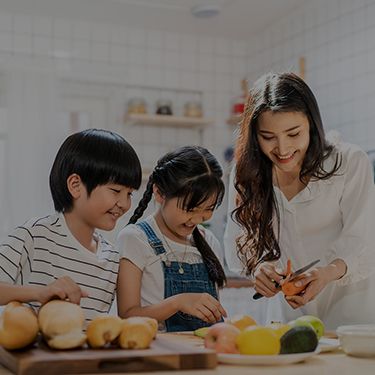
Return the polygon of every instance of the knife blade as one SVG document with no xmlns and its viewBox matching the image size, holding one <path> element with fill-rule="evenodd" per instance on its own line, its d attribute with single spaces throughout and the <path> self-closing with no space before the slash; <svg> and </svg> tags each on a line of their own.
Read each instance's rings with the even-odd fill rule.
<svg viewBox="0 0 375 375">
<path fill-rule="evenodd" d="M 293 280 L 298 276 L 305 272 L 309 269 L 315 265 L 320 262 L 320 259 L 316 259 L 318 260 L 315 260 L 303 267 L 299 269 L 291 274 L 289 280 L 288 278 L 288 282 Z M 263 295 L 257 292 L 253 296 L 254 301 L 263 297 Z M 279 287 L 279 284 L 276 282 L 274 282 L 276 287 Z"/>
<path fill-rule="evenodd" d="M 287 281 L 290 281 L 294 279 L 298 276 L 305 272 L 309 269 L 315 265 L 320 262 L 320 259 L 316 259 L 318 260 L 313 261 L 307 265 L 299 269 L 291 274 L 289 280 Z"/>
</svg>

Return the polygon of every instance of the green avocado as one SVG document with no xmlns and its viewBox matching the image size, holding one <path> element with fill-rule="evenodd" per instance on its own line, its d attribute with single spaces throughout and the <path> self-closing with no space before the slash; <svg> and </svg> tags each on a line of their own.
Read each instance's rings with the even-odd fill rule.
<svg viewBox="0 0 375 375">
<path fill-rule="evenodd" d="M 297 326 L 292 328 L 283 335 L 280 339 L 281 348 L 280 350 L 280 354 L 284 354 L 299 353 L 310 352 L 314 351 L 317 347 L 318 343 L 318 339 L 316 333 L 312 328 L 305 326 Z"/>
</svg>

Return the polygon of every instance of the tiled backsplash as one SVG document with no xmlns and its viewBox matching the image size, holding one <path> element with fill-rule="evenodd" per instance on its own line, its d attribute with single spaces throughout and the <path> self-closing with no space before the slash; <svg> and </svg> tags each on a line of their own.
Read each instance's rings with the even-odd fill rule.
<svg viewBox="0 0 375 375">
<path fill-rule="evenodd" d="M 316 95 L 322 114 L 326 130 L 338 129 L 344 140 L 358 144 L 367 150 L 375 148 L 375 128 L 372 123 L 375 113 L 375 0 L 304 0 L 290 15 L 267 26 L 256 35 L 244 35 L 244 40 L 232 40 L 203 36 L 136 29 L 106 24 L 95 24 L 76 20 L 35 17 L 25 14 L 13 14 L 0 11 L 0 69 L 4 70 L 16 64 L 25 68 L 46 66 L 61 78 L 85 82 L 98 82 L 116 85 L 151 86 L 159 89 L 194 90 L 201 92 L 205 117 L 214 118 L 214 124 L 204 131 L 203 144 L 213 152 L 226 167 L 223 156 L 224 149 L 233 142 L 233 129 L 226 125 L 232 99 L 240 94 L 240 80 L 247 76 L 250 85 L 259 76 L 269 70 L 298 70 L 298 60 L 303 55 L 306 59 L 306 79 Z M 170 129 L 150 130 L 147 135 L 141 128 L 126 129 L 120 122 L 121 111 L 125 111 L 128 95 L 119 94 L 111 110 L 116 112 L 110 118 L 114 131 L 123 131 L 136 146 L 141 157 L 155 159 L 166 151 L 170 144 L 191 143 L 191 132 L 185 129 Z M 221 238 L 226 207 L 225 202 L 212 221 L 213 231 Z M 29 203 L 26 198 L 19 206 L 26 207 Z M 47 184 L 40 176 L 35 179 Z"/>
<path fill-rule="evenodd" d="M 278 71 L 292 68 L 296 70 L 298 58 L 303 55 L 306 59 L 306 80 L 315 93 L 321 110 L 325 128 L 338 130 L 345 141 L 358 144 L 366 150 L 375 149 L 375 129 L 374 125 L 375 107 L 375 0 L 352 1 L 348 0 L 315 0 L 305 2 L 287 17 L 268 27 L 263 33 L 259 33 L 249 44 L 248 67 L 248 75 L 251 81 L 268 70 Z"/>
</svg>

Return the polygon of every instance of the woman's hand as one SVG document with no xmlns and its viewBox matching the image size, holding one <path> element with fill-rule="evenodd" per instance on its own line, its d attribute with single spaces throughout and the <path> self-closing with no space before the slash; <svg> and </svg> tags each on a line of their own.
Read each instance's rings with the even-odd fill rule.
<svg viewBox="0 0 375 375">
<path fill-rule="evenodd" d="M 178 311 L 197 317 L 202 320 L 208 323 L 215 323 L 221 320 L 222 318 L 228 316 L 225 310 L 222 306 L 219 301 L 207 293 L 181 293 L 173 297 L 176 301 Z"/>
<path fill-rule="evenodd" d="M 316 267 L 298 277 L 294 282 L 296 287 L 303 286 L 307 286 L 301 294 L 293 296 L 286 296 L 285 298 L 290 306 L 295 309 L 300 307 L 315 299 L 318 294 L 331 282 L 340 278 L 346 273 L 346 263 L 340 259 L 337 259 L 330 264 L 324 267 Z"/>
<path fill-rule="evenodd" d="M 58 279 L 44 287 L 41 287 L 38 294 L 38 301 L 43 304 L 54 298 L 58 297 L 60 299 L 69 301 L 76 304 L 80 304 L 80 299 L 88 296 L 88 293 L 80 288 L 70 277 L 66 276 Z"/>
<path fill-rule="evenodd" d="M 255 282 L 254 283 L 254 289 L 259 293 L 266 297 L 272 297 L 280 291 L 280 287 L 279 285 L 281 281 L 285 277 L 285 272 L 277 268 L 276 262 L 262 262 L 256 269 L 254 273 Z"/>
</svg>

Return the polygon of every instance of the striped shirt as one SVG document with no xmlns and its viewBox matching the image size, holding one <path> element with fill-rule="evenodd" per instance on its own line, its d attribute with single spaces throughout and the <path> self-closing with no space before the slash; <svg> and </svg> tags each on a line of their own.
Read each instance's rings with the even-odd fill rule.
<svg viewBox="0 0 375 375">
<path fill-rule="evenodd" d="M 19 285 L 47 285 L 64 276 L 68 276 L 90 295 L 86 298 L 82 298 L 80 304 L 84 311 L 87 323 L 99 314 L 108 313 L 115 296 L 117 276 L 119 264 L 119 252 L 98 233 L 94 233 L 98 244 L 96 254 L 90 251 L 82 246 L 72 234 L 68 228 L 63 214 L 57 214 L 30 220 L 23 225 L 18 227 L 5 240 L 0 246 L 0 282 L 4 282 Z M 40 303 L 30 303 L 33 307 L 38 308 Z"/>
</svg>

